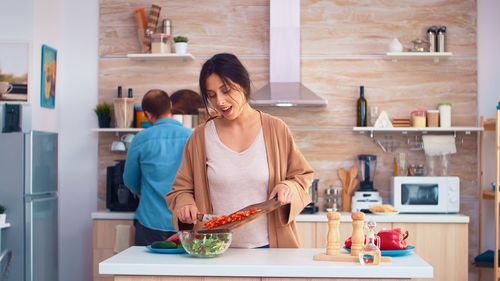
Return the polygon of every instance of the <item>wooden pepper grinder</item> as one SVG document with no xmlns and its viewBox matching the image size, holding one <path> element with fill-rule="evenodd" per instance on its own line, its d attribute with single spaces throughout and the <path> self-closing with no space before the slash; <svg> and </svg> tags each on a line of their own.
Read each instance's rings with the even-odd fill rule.
<svg viewBox="0 0 500 281">
<path fill-rule="evenodd" d="M 363 231 L 364 221 L 365 216 L 363 212 L 355 212 L 351 214 L 352 220 L 352 224 L 353 228 L 352 237 L 351 255 L 354 256 L 358 256 L 359 252 L 363 246 L 364 244 L 364 235 Z"/>
<path fill-rule="evenodd" d="M 340 253 L 340 236 L 339 229 L 340 213 L 338 212 L 328 212 L 327 215 L 328 221 L 328 225 L 327 244 L 326 255 L 339 255 Z"/>
</svg>

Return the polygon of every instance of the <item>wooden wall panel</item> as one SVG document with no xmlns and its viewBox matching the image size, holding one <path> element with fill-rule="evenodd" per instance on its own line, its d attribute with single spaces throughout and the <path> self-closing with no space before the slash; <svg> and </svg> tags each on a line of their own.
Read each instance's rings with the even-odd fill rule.
<svg viewBox="0 0 500 281">
<path fill-rule="evenodd" d="M 388 45 L 393 38 L 398 38 L 406 49 L 414 45 L 410 42 L 416 38 L 424 39 L 427 28 L 432 25 L 447 26 L 447 51 L 451 51 L 458 55 L 476 55 L 476 0 L 433 0 L 419 1 L 405 0 L 401 1 L 393 0 L 388 1 L 376 0 L 340 0 L 336 1 L 320 0 L 303 0 L 301 4 L 301 22 L 302 54 L 313 55 L 341 55 L 350 54 L 363 55 L 382 54 L 388 51 Z"/>
<path fill-rule="evenodd" d="M 384 110 L 391 116 L 409 116 L 412 110 L 419 109 L 436 109 L 439 102 L 448 101 L 452 103 L 452 126 L 474 126 L 477 122 L 477 77 L 476 61 L 472 59 L 462 60 L 449 60 L 435 64 L 430 61 L 400 61 L 395 63 L 388 60 L 378 59 L 302 59 L 302 82 L 313 91 L 329 101 L 326 108 L 301 108 L 297 109 L 283 108 L 266 108 L 267 111 L 281 117 L 291 126 L 304 126 L 311 125 L 311 120 L 315 126 L 356 126 L 356 101 L 359 96 L 359 86 L 364 85 L 368 106 L 379 106 L 379 111 Z M 293 114 L 288 113 L 293 110 Z"/>
<path fill-rule="evenodd" d="M 162 7 L 159 19 L 168 18 L 172 20 L 172 32 L 174 36 L 181 35 L 187 36 L 189 40 L 188 51 L 196 55 L 210 55 L 220 52 L 231 52 L 241 55 L 259 55 L 268 54 L 269 20 L 269 0 L 245 0 L 241 1 L 221 0 L 212 0 L 204 1 L 188 0 L 176 1 L 158 0 L 153 3 Z M 121 55 L 140 52 L 140 46 L 137 39 L 136 25 L 133 11 L 138 8 L 145 8 L 148 16 L 152 2 L 143 0 L 129 2 L 121 0 L 100 0 L 99 56 Z"/>
</svg>

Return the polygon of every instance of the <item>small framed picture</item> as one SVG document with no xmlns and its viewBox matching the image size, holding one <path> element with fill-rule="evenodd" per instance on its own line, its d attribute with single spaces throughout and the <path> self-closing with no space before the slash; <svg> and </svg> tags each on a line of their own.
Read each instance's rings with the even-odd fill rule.
<svg viewBox="0 0 500 281">
<path fill-rule="evenodd" d="M 57 50 L 53 48 L 46 45 L 42 45 L 41 66 L 41 87 L 40 106 L 47 108 L 55 108 L 56 76 L 57 54 Z"/>
<path fill-rule="evenodd" d="M 18 42 L 0 41 L 0 103 L 5 102 L 23 103 L 28 102 L 28 77 L 30 61 L 30 42 Z"/>
</svg>

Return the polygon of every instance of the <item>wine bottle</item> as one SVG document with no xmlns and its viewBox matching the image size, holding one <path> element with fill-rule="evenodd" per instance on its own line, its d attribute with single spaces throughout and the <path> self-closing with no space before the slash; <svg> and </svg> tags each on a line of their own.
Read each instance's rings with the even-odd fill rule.
<svg viewBox="0 0 500 281">
<path fill-rule="evenodd" d="M 357 101 L 357 126 L 360 127 L 366 127 L 367 125 L 367 102 L 365 98 L 364 97 L 364 86 L 360 86 L 360 96 Z"/>
</svg>

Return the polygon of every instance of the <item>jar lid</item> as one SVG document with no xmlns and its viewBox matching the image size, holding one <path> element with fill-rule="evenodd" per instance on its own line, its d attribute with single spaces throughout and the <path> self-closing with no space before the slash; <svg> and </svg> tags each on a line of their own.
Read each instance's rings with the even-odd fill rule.
<svg viewBox="0 0 500 281">
<path fill-rule="evenodd" d="M 449 102 L 442 102 L 437 104 L 439 105 L 437 106 L 443 106 L 441 105 L 447 106 L 451 106 L 451 103 Z"/>
<path fill-rule="evenodd" d="M 426 113 L 426 110 L 415 110 L 411 112 L 412 114 L 415 113 Z"/>
<path fill-rule="evenodd" d="M 427 113 L 439 113 L 439 110 L 435 110 L 434 109 L 430 110 L 427 110 Z"/>
</svg>

